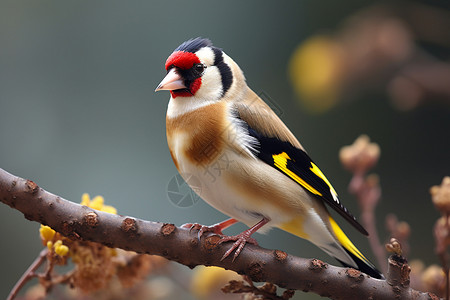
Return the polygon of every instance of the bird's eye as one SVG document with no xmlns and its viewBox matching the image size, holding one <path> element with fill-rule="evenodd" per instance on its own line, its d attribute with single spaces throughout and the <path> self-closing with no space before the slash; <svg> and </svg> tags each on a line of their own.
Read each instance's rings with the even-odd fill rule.
<svg viewBox="0 0 450 300">
<path fill-rule="evenodd" d="M 206 67 L 205 65 L 201 63 L 198 63 L 194 65 L 194 68 L 197 72 L 202 73 Z"/>
</svg>

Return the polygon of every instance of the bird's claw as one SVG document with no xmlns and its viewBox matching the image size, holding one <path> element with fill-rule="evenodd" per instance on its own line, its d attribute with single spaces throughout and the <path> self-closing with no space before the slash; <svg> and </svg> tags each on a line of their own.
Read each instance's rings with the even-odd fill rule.
<svg viewBox="0 0 450 300">
<path fill-rule="evenodd" d="M 198 230 L 198 239 L 200 239 L 205 233 L 210 232 L 215 233 L 213 234 L 223 235 L 221 227 L 217 225 L 209 226 L 202 225 L 197 223 L 187 223 L 180 226 L 183 228 L 189 228 L 191 233 L 193 229 L 194 230 Z"/>
<path fill-rule="evenodd" d="M 253 238 L 250 235 L 250 234 L 244 231 L 240 234 L 233 236 L 226 236 L 222 238 L 219 242 L 219 244 L 229 241 L 235 241 L 235 242 L 230 249 L 226 251 L 224 255 L 222 256 L 221 261 L 222 261 L 227 257 L 236 249 L 234 256 L 233 257 L 233 263 L 243 249 L 246 243 L 250 243 L 256 245 L 258 245 L 257 241 Z"/>
</svg>

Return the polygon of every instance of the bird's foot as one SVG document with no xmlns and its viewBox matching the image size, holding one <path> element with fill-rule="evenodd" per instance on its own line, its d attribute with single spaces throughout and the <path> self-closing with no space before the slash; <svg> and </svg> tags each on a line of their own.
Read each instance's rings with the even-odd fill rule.
<svg viewBox="0 0 450 300">
<path fill-rule="evenodd" d="M 222 228 L 216 225 L 210 226 L 203 225 L 196 223 L 186 223 L 181 226 L 182 228 L 186 228 L 190 229 L 190 233 L 193 230 L 198 230 L 198 238 L 200 239 L 205 233 L 210 232 L 215 233 L 213 234 L 223 235 L 222 230 Z"/>
<path fill-rule="evenodd" d="M 184 228 L 188 228 L 191 230 L 189 231 L 195 230 L 199 230 L 198 235 L 198 239 L 200 239 L 205 233 L 209 232 L 220 235 L 223 235 L 222 229 L 223 230 L 228 227 L 237 222 L 235 219 L 229 219 L 222 222 L 209 226 L 202 225 L 197 223 L 187 223 L 182 225 L 181 227 Z"/>
<path fill-rule="evenodd" d="M 258 245 L 257 241 L 250 236 L 254 233 L 259 229 L 270 221 L 270 219 L 264 217 L 263 219 L 256 224 L 250 228 L 237 235 L 233 236 L 227 236 L 222 238 L 219 242 L 219 244 L 229 241 L 235 241 L 232 247 L 222 256 L 221 261 L 227 257 L 236 249 L 232 262 L 236 259 L 244 247 L 246 243 L 250 243 L 256 245 Z"/>
<path fill-rule="evenodd" d="M 258 245 L 257 241 L 253 238 L 251 236 L 253 232 L 249 229 L 237 235 L 233 236 L 226 236 L 222 238 L 219 242 L 219 244 L 229 241 L 235 241 L 235 242 L 230 249 L 226 251 L 224 255 L 222 256 L 221 261 L 225 259 L 227 257 L 235 250 L 236 250 L 233 257 L 233 263 L 243 249 L 246 243 L 250 243 L 256 245 Z"/>
</svg>

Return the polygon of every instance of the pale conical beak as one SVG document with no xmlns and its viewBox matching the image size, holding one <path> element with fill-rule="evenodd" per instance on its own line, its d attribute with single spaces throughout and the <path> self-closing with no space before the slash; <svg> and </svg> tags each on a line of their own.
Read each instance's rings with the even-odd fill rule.
<svg viewBox="0 0 450 300">
<path fill-rule="evenodd" d="M 172 90 L 183 89 L 187 88 L 184 83 L 182 77 L 177 73 L 175 68 L 172 68 L 167 74 L 165 77 L 157 87 L 155 90 L 155 92 L 162 90 Z"/>
</svg>

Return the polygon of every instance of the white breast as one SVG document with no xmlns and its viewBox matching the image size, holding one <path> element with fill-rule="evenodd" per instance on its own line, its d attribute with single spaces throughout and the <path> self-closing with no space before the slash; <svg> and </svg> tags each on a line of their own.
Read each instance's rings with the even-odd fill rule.
<svg viewBox="0 0 450 300">
<path fill-rule="evenodd" d="M 175 99 L 171 97 L 169 101 L 167 112 L 167 117 L 172 118 L 183 115 L 183 114 L 191 112 L 197 109 L 217 102 L 215 101 L 211 101 L 196 97 L 179 97 L 175 98 Z"/>
</svg>

